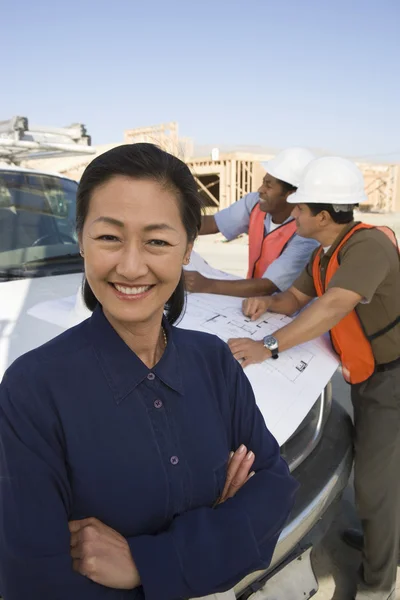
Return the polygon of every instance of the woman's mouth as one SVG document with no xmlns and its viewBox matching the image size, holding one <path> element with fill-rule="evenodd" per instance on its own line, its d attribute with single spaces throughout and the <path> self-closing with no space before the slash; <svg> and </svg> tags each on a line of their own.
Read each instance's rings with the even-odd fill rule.
<svg viewBox="0 0 400 600">
<path fill-rule="evenodd" d="M 126 299 L 139 299 L 144 297 L 148 295 L 151 290 L 153 289 L 154 285 L 130 286 L 120 284 L 116 283 L 110 283 L 116 294 L 119 298 Z"/>
</svg>

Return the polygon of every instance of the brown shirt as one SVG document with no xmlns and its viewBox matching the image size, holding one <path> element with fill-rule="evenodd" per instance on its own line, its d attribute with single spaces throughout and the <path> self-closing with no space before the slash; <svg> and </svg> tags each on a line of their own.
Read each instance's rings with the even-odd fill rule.
<svg viewBox="0 0 400 600">
<path fill-rule="evenodd" d="M 345 244 L 339 252 L 339 257 L 340 266 L 328 284 L 328 289 L 336 287 L 352 291 L 362 296 L 364 300 L 357 306 L 357 312 L 367 334 L 372 335 L 385 327 L 400 315 L 400 262 L 397 250 L 386 234 L 374 228 L 357 231 Z M 384 364 L 397 359 L 400 355 L 400 322 L 393 329 L 371 342 L 372 348 L 377 364 Z M 317 249 L 313 254 L 309 263 L 303 272 L 292 285 L 301 292 L 311 297 L 317 296 L 312 275 L 312 265 Z M 352 222 L 341 233 L 330 248 L 321 258 L 321 278 L 324 283 L 327 265 L 332 254 L 342 239 L 356 223 Z"/>
</svg>

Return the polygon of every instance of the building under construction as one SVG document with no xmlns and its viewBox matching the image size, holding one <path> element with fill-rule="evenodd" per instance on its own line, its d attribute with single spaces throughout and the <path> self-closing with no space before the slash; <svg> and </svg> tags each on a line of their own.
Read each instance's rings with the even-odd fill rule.
<svg viewBox="0 0 400 600">
<path fill-rule="evenodd" d="M 152 142 L 185 161 L 193 173 L 206 205 L 210 211 L 223 209 L 231 205 L 246 194 L 258 190 L 265 171 L 261 163 L 271 158 L 272 154 L 237 153 L 220 153 L 216 147 L 208 156 L 195 156 L 193 140 L 179 136 L 177 124 L 175 122 L 125 131 L 123 142 L 93 147 L 96 153 L 91 156 L 69 157 L 40 160 L 31 160 L 24 166 L 55 171 L 78 181 L 87 164 L 97 155 L 122 143 Z M 369 202 L 360 208 L 366 211 L 400 212 L 400 164 L 358 164 L 364 175 Z"/>
</svg>

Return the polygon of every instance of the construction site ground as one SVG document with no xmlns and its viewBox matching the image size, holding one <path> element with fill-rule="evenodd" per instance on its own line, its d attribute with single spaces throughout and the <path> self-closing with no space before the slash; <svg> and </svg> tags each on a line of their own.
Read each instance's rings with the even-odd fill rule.
<svg viewBox="0 0 400 600">
<path fill-rule="evenodd" d="M 340 536 L 342 530 L 347 527 L 355 527 L 359 524 L 354 505 L 353 481 L 352 476 L 344 493 L 338 514 L 325 538 L 313 551 L 313 565 L 319 584 L 319 589 L 314 600 L 349 600 L 360 560 L 360 554 L 356 551 L 349 548 L 341 541 Z M 219 269 L 241 276 L 245 276 L 247 264 L 247 236 L 243 236 L 229 243 L 225 242 L 222 234 L 200 237 L 195 248 L 211 265 Z M 400 213 L 392 214 L 368 214 L 358 215 L 357 219 L 373 224 L 380 225 L 384 224 L 390 226 L 396 233 L 400 242 Z M 339 373 L 334 376 L 333 383 L 333 393 L 336 400 L 352 415 L 349 388 Z M 400 597 L 400 573 L 398 573 L 397 596 Z"/>
</svg>

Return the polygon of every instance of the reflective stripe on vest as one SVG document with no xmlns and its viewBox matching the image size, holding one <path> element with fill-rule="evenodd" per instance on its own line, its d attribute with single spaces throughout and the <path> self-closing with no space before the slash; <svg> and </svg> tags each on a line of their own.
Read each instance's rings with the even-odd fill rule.
<svg viewBox="0 0 400 600">
<path fill-rule="evenodd" d="M 382 335 L 394 327 L 398 322 L 398 318 L 387 326 L 371 336 L 367 336 L 364 331 L 363 326 L 355 309 L 340 321 L 330 332 L 333 347 L 341 359 L 343 375 L 347 382 L 354 384 L 360 383 L 368 379 L 375 371 L 375 360 L 371 346 L 371 340 Z M 323 295 L 330 281 L 339 267 L 339 251 L 353 234 L 360 230 L 374 228 L 373 226 L 361 223 L 354 226 L 344 237 L 330 258 L 326 271 L 325 285 L 322 281 L 320 267 L 320 260 L 322 252 L 322 247 L 319 248 L 314 260 L 312 270 L 314 284 L 318 297 Z M 384 232 L 394 244 L 398 251 L 396 236 L 390 228 L 384 226 L 375 228 Z"/>
<path fill-rule="evenodd" d="M 289 222 L 281 225 L 270 233 L 265 235 L 265 212 L 262 211 L 257 203 L 250 215 L 249 228 L 249 264 L 247 278 L 262 278 L 269 265 L 281 255 L 289 242 L 294 236 L 296 232 L 296 224 L 295 219 Z"/>
</svg>

